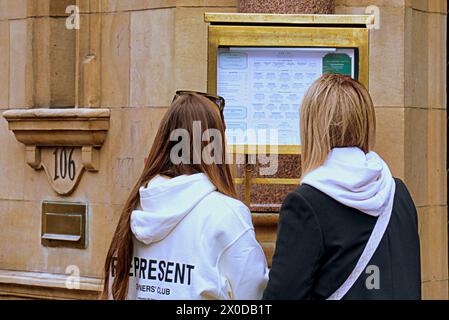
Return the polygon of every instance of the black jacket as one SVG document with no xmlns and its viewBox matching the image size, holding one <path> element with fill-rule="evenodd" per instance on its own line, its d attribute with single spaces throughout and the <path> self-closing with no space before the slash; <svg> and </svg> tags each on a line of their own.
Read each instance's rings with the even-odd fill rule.
<svg viewBox="0 0 449 320">
<path fill-rule="evenodd" d="M 281 209 L 276 246 L 269 282 L 264 295 L 264 299 L 326 299 L 337 290 L 352 272 L 371 234 L 377 219 L 352 208 L 343 205 L 311 186 L 301 185 L 298 189 L 287 196 Z M 420 249 L 416 208 L 407 189 L 402 181 L 396 179 L 396 190 L 392 215 L 386 231 L 368 266 L 378 266 L 380 289 L 368 289 L 365 283 L 374 284 L 375 269 L 365 270 L 343 299 L 421 299 Z"/>
</svg>

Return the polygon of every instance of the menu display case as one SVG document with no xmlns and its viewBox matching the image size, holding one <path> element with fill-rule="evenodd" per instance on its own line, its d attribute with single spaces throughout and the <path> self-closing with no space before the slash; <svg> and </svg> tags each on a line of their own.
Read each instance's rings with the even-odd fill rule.
<svg viewBox="0 0 449 320">
<path fill-rule="evenodd" d="M 240 198 L 251 210 L 256 227 L 264 229 L 258 236 L 265 244 L 267 255 L 271 256 L 278 216 L 282 202 L 287 194 L 298 186 L 301 173 L 301 141 L 299 123 L 301 101 L 308 87 L 324 73 L 340 73 L 353 77 L 368 87 L 369 71 L 369 26 L 374 23 L 374 17 L 369 15 L 290 15 L 225 13 L 205 13 L 205 21 L 209 23 L 208 30 L 208 92 L 220 95 L 226 99 L 225 118 L 228 150 L 232 155 L 235 180 Z"/>
</svg>

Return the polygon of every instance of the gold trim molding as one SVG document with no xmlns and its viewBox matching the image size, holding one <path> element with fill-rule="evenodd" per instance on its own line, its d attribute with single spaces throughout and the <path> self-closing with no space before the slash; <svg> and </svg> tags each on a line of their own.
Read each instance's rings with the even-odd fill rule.
<svg viewBox="0 0 449 320">
<path fill-rule="evenodd" d="M 326 25 L 365 25 L 367 26 L 374 25 L 375 21 L 375 15 L 348 15 L 326 14 L 265 14 L 243 13 L 205 13 L 205 22 L 213 23 L 246 24 L 298 24 L 305 25 L 303 24 Z"/>
<path fill-rule="evenodd" d="M 243 144 L 237 145 L 233 144 L 231 145 L 227 145 L 228 150 L 231 154 L 250 155 L 267 154 L 290 155 L 297 155 L 301 154 L 302 148 L 300 145 L 251 145 Z"/>
</svg>

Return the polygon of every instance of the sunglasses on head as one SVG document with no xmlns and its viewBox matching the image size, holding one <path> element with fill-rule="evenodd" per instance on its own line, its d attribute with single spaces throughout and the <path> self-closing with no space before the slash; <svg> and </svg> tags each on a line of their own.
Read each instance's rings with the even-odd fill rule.
<svg viewBox="0 0 449 320">
<path fill-rule="evenodd" d="M 176 91 L 176 93 L 172 101 L 172 103 L 180 96 L 186 94 L 196 94 L 205 97 L 214 103 L 219 109 L 221 114 L 223 115 L 223 111 L 225 106 L 225 102 L 224 98 L 217 95 L 214 95 L 202 92 L 192 91 L 182 90 L 178 90 L 180 91 Z"/>
</svg>

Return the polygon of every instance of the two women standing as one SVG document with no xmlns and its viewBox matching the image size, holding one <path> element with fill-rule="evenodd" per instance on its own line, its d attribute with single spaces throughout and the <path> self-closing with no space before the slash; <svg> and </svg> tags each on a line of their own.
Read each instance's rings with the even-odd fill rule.
<svg viewBox="0 0 449 320">
<path fill-rule="evenodd" d="M 301 110 L 302 178 L 300 187 L 287 196 L 281 209 L 276 247 L 269 279 L 264 253 L 256 240 L 249 210 L 237 199 L 229 168 L 222 153 L 219 161 L 195 163 L 192 159 L 204 159 L 196 148 L 190 144 L 187 160 L 174 165 L 172 151 L 176 143 L 170 139 L 174 130 L 183 129 L 193 138 L 193 122 L 200 122 L 202 130 L 213 129 L 221 134 L 221 145 L 225 146 L 222 100 L 217 97 L 188 92 L 179 93 L 162 121 L 145 167 L 123 210 L 106 259 L 103 298 L 128 299 L 261 299 L 294 299 L 419 299 L 421 295 L 419 244 L 416 209 L 404 183 L 393 178 L 387 165 L 373 150 L 375 135 L 375 111 L 369 94 L 361 84 L 347 77 L 333 74 L 321 76 L 306 93 Z M 210 139 L 203 139 L 204 148 Z"/>
</svg>

